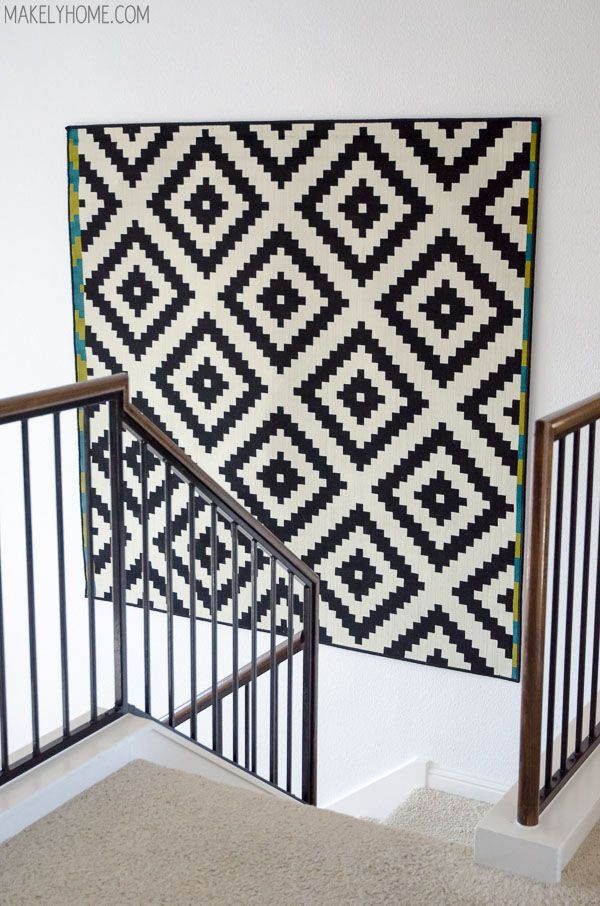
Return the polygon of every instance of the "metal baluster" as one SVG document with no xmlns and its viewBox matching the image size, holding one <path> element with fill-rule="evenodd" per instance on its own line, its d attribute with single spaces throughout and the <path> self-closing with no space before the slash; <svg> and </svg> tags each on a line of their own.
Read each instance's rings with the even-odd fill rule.
<svg viewBox="0 0 600 906">
<path fill-rule="evenodd" d="M 25 418 L 21 423 L 22 431 L 23 481 L 25 526 L 27 586 L 28 596 L 29 659 L 31 692 L 32 745 L 33 755 L 39 754 L 39 717 L 37 664 L 34 573 L 32 529 L 32 519 L 30 473 L 29 442 L 28 422 Z"/>
<path fill-rule="evenodd" d="M 293 723 L 293 646 L 294 624 L 293 604 L 294 584 L 294 577 L 292 572 L 288 570 L 288 602 L 287 625 L 287 744 L 286 767 L 286 792 L 292 793 L 292 745 Z"/>
<path fill-rule="evenodd" d="M 141 497 L 141 523 L 142 545 L 142 593 L 143 615 L 144 676 L 144 692 L 145 712 L 151 715 L 151 663 L 150 630 L 149 572 L 149 518 L 148 495 L 148 451 L 146 442 L 142 440 L 140 448 L 140 475 Z"/>
<path fill-rule="evenodd" d="M 303 678 L 302 754 L 302 800 L 316 806 L 317 760 L 317 664 L 318 638 L 318 607 L 319 595 L 317 586 L 307 584 L 304 589 L 303 615 L 304 621 Z"/>
<path fill-rule="evenodd" d="M 92 492 L 91 471 L 91 445 L 90 416 L 89 407 L 83 408 L 84 445 L 85 481 L 85 524 L 86 546 L 86 583 L 88 614 L 89 679 L 90 689 L 90 709 L 92 722 L 97 719 L 97 674 L 96 651 L 95 597 L 94 549 L 93 540 Z"/>
<path fill-rule="evenodd" d="M 0 772 L 8 771 L 9 765 L 8 736 L 7 727 L 7 721 L 8 717 L 7 710 L 6 685 L 6 669 L 3 608 L 3 592 L 1 566 L 1 554 L 0 557 L 0 751 Z"/>
<path fill-rule="evenodd" d="M 597 536 L 598 540 L 596 568 L 596 580 L 594 614 L 592 662 L 590 688 L 589 736 L 593 740 L 596 735 L 597 705 L 600 653 L 600 520 L 599 520 Z"/>
<path fill-rule="evenodd" d="M 232 730 L 232 759 L 236 764 L 238 760 L 239 734 L 238 717 L 239 698 L 238 694 L 239 686 L 238 672 L 239 668 L 239 637 L 238 614 L 239 583 L 238 566 L 238 528 L 236 522 L 231 522 L 232 542 L 232 675 L 233 679 L 232 694 L 233 723 Z"/>
<path fill-rule="evenodd" d="M 557 495 L 555 518 L 554 560 L 552 602 L 549 655 L 548 684 L 548 700 L 546 742 L 545 775 L 545 787 L 549 790 L 551 785 L 552 777 L 555 703 L 556 693 L 556 664 L 558 637 L 558 624 L 560 597 L 562 534 L 564 489 L 564 472 L 565 440 L 561 438 L 558 445 L 557 487 Z"/>
<path fill-rule="evenodd" d="M 62 481 L 61 437 L 60 422 L 60 413 L 55 413 L 53 418 L 54 426 L 55 489 L 56 502 L 57 548 L 59 609 L 60 654 L 62 698 L 63 736 L 68 736 L 70 732 L 69 711 L 68 656 L 66 606 L 64 540 L 64 527 Z"/>
<path fill-rule="evenodd" d="M 196 529 L 195 517 L 196 513 L 196 502 L 194 488 L 190 483 L 189 490 L 188 512 L 189 518 L 189 573 L 190 595 L 189 605 L 190 615 L 189 619 L 190 625 L 190 698 L 191 705 L 190 724 L 190 735 L 193 740 L 197 740 L 197 670 L 196 637 Z"/>
<path fill-rule="evenodd" d="M 246 769 L 250 770 L 250 686 L 247 682 L 244 687 L 244 723 L 245 727 L 244 742 L 244 764 Z"/>
<path fill-rule="evenodd" d="M 211 624 L 211 637 L 212 657 L 211 661 L 212 679 L 212 726 L 213 750 L 221 754 L 221 744 L 219 732 L 219 709 L 217 705 L 218 670 L 218 627 L 217 618 L 218 614 L 217 603 L 217 512 L 215 503 L 211 503 Z"/>
<path fill-rule="evenodd" d="M 274 784 L 278 783 L 278 668 L 275 651 L 276 645 L 276 635 L 277 619 L 276 614 L 277 592 L 276 559 L 272 555 L 271 560 L 270 607 L 270 728 L 270 782 Z"/>
<path fill-rule="evenodd" d="M 122 708 L 127 704 L 127 653 L 125 597 L 125 540 L 123 482 L 123 443 L 122 398 L 109 402 L 109 416 L 111 499 L 112 590 L 113 596 L 114 651 L 115 663 L 115 706 Z"/>
<path fill-rule="evenodd" d="M 174 726 L 174 668 L 173 645 L 173 586 L 172 563 L 172 473 L 171 466 L 166 462 L 165 467 L 165 545 L 166 567 L 166 598 L 167 620 L 167 657 L 168 679 L 168 717 L 170 726 Z"/>
<path fill-rule="evenodd" d="M 217 722 L 217 737 L 219 742 L 219 746 L 222 747 L 223 731 L 223 700 L 218 694 L 216 706 Z M 218 750 L 219 754 L 222 754 L 222 750 L 220 747 Z"/>
<path fill-rule="evenodd" d="M 252 538 L 251 547 L 251 672 L 252 694 L 251 721 L 251 771 L 257 774 L 257 691 L 257 619 L 257 545 L 256 540 Z"/>
<path fill-rule="evenodd" d="M 569 557 L 567 583 L 566 619 L 565 628 L 565 645 L 562 714 L 560 767 L 562 773 L 566 770 L 568 751 L 568 737 L 570 686 L 572 647 L 572 632 L 574 588 L 576 561 L 578 482 L 580 435 L 576 431 L 573 441 L 573 452 L 569 532 Z"/>
<path fill-rule="evenodd" d="M 587 631 L 591 541 L 592 519 L 593 477 L 595 454 L 595 423 L 590 423 L 589 428 L 586 495 L 582 579 L 581 615 L 580 620 L 579 661 L 576 720 L 576 751 L 581 752 L 583 726 L 584 693 L 586 666 Z"/>
</svg>

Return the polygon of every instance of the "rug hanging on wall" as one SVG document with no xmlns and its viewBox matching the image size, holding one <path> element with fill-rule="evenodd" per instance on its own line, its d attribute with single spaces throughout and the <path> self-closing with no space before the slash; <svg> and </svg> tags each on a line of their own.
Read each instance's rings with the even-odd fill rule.
<svg viewBox="0 0 600 906">
<path fill-rule="evenodd" d="M 527 398 L 539 119 L 492 119 L 79 127 L 69 129 L 70 214 L 78 380 L 124 370 L 129 374 L 133 401 L 192 457 L 321 575 L 323 642 L 356 650 L 518 679 L 520 563 L 522 538 Z M 95 568 L 97 596 L 110 595 L 107 489 L 102 483 L 108 435 L 96 425 L 92 459 L 98 471 L 98 492 L 92 503 L 96 533 Z M 156 461 L 151 476 L 151 594 L 154 606 L 164 607 L 164 520 L 161 469 Z M 176 610 L 186 613 L 186 496 L 183 488 L 174 509 Z M 133 459 L 126 472 L 131 543 L 135 542 L 140 490 Z M 199 606 L 208 608 L 208 526 L 199 552 Z M 133 552 L 127 574 L 129 602 L 141 600 L 140 554 Z M 221 619 L 228 620 L 227 551 L 224 541 L 218 576 Z"/>
</svg>

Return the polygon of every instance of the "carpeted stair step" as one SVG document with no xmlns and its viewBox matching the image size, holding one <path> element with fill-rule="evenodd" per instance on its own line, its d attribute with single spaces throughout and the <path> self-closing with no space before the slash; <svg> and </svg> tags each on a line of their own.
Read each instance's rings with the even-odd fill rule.
<svg viewBox="0 0 600 906">
<path fill-rule="evenodd" d="M 205 906 L 275 906 L 340 906 L 485 906 L 573 904 L 583 906 L 600 903 L 600 834 L 596 828 L 568 867 L 559 886 L 550 887 L 476 866 L 468 847 L 408 831 L 399 825 L 387 826 L 216 783 L 204 778 L 137 760 L 107 778 L 0 846 L 0 904 L 61 904 L 201 904 Z"/>
<path fill-rule="evenodd" d="M 491 804 L 431 789 L 417 789 L 399 807 L 388 816 L 384 823 L 392 828 L 414 832 L 433 839 L 440 839 L 450 843 L 461 844 L 472 848 L 476 826 L 483 816 L 490 810 Z"/>
</svg>

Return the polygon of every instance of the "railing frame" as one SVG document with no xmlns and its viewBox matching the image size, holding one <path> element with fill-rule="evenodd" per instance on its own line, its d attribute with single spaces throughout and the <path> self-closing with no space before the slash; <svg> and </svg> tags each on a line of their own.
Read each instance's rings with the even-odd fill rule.
<svg viewBox="0 0 600 906">
<path fill-rule="evenodd" d="M 554 443 L 600 419 L 600 393 L 536 421 L 531 501 L 531 521 L 525 558 L 524 599 L 525 603 L 521 711 L 519 776 L 517 818 L 519 823 L 525 826 L 536 826 L 541 812 L 600 742 L 600 734 L 592 743 L 582 747 L 576 758 L 571 758 L 567 771 L 540 800 L 540 772 L 544 691 L 544 670 L 549 549 L 551 531 L 553 464 Z"/>
<path fill-rule="evenodd" d="M 101 714 L 92 713 L 90 721 L 75 731 L 63 733 L 63 737 L 42 748 L 35 746 L 32 754 L 9 766 L 6 762 L 6 724 L 0 713 L 0 739 L 3 743 L 0 783 L 4 783 L 64 749 L 128 712 L 143 713 L 129 705 L 127 695 L 127 666 L 125 576 L 123 469 L 123 431 L 124 427 L 140 440 L 145 454 L 149 447 L 165 461 L 168 473 L 173 469 L 225 516 L 231 523 L 236 539 L 238 530 L 244 532 L 269 556 L 286 568 L 289 577 L 298 577 L 304 589 L 304 627 L 302 633 L 270 653 L 266 670 L 276 670 L 279 664 L 301 650 L 303 654 L 302 744 L 302 801 L 316 805 L 317 749 L 316 733 L 319 577 L 283 544 L 279 538 L 253 517 L 210 476 L 197 466 L 169 437 L 130 402 L 127 374 L 118 374 L 0 400 L 0 425 L 17 421 L 26 425 L 29 418 L 105 403 L 109 404 L 109 425 L 111 468 L 111 533 L 112 537 L 115 680 L 115 707 Z M 236 700 L 238 689 L 256 682 L 256 662 L 246 667 L 236 668 L 236 676 L 218 684 L 216 693 L 211 689 L 212 707 L 219 712 L 223 695 L 233 692 Z M 174 708 L 170 704 L 170 723 L 174 726 Z M 149 707 L 149 689 L 145 686 L 146 707 Z M 0 705 L 4 695 L 4 688 L 0 681 Z M 2 644 L 2 625 L 0 612 L 0 644 Z M 246 694 L 245 705 L 247 715 L 249 699 Z M 197 709 L 192 706 L 194 724 Z M 239 677 L 247 677 L 243 684 Z"/>
</svg>

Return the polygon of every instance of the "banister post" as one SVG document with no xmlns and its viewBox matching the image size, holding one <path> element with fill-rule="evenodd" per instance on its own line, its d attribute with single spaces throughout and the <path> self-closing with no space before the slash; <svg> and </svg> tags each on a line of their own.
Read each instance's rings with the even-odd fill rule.
<svg viewBox="0 0 600 906">
<path fill-rule="evenodd" d="M 535 440 L 531 521 L 525 564 L 524 599 L 525 606 L 524 628 L 518 797 L 518 823 L 527 826 L 536 826 L 539 820 L 541 740 L 542 721 L 546 609 L 547 573 L 551 507 L 553 442 L 554 436 L 552 426 L 547 420 L 539 420 L 535 426 Z"/>
<path fill-rule="evenodd" d="M 303 662 L 303 703 L 302 726 L 302 798 L 305 803 L 317 805 L 317 670 L 319 635 L 319 585 L 318 580 L 304 586 L 304 639 Z"/>
</svg>

